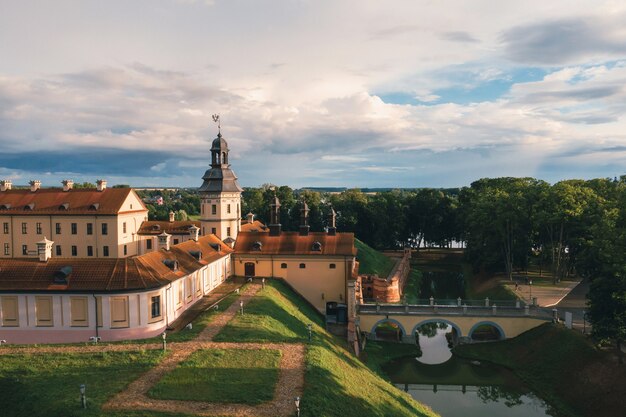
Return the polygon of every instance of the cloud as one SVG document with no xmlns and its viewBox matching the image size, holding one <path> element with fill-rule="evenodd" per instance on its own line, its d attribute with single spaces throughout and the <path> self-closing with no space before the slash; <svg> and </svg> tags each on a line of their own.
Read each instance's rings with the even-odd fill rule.
<svg viewBox="0 0 626 417">
<path fill-rule="evenodd" d="M 610 15 L 599 17 L 584 16 L 580 17 L 546 21 L 521 25 L 508 29 L 502 33 L 500 39 L 504 47 L 505 56 L 513 61 L 527 64 L 560 65 L 575 63 L 579 63 L 591 58 L 624 57 L 626 53 L 626 39 L 623 32 L 623 23 L 626 19 L 626 14 L 621 13 L 616 15 Z"/>
<path fill-rule="evenodd" d="M 451 32 L 445 32 L 440 35 L 441 39 L 454 42 L 469 43 L 476 43 L 480 41 L 472 36 L 468 32 L 462 31 L 453 31 Z"/>
</svg>

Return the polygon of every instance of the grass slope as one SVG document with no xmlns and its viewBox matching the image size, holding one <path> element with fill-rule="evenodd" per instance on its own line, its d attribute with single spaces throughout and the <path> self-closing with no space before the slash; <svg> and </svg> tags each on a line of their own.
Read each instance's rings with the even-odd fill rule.
<svg viewBox="0 0 626 417">
<path fill-rule="evenodd" d="M 559 415 L 571 417 L 580 416 L 598 417 L 623 415 L 626 395 L 626 367 L 616 365 L 608 355 L 595 349 L 584 335 L 553 324 L 545 324 L 506 341 L 484 344 L 462 345 L 455 348 L 454 353 L 462 357 L 470 359 L 485 360 L 509 368 L 555 408 Z"/>
<path fill-rule="evenodd" d="M 0 357 L 0 393 L 1 415 L 18 417 L 43 416 L 156 416 L 173 414 L 145 413 L 105 413 L 100 410 L 101 405 L 110 397 L 121 390 L 141 374 L 157 364 L 163 357 L 162 351 L 147 351 L 143 352 L 111 352 L 92 354 L 36 354 L 8 355 Z M 84 411 L 80 405 L 79 386 L 85 383 L 88 408 Z"/>
<path fill-rule="evenodd" d="M 389 275 L 395 263 L 392 259 L 377 251 L 358 239 L 355 239 L 355 245 L 358 250 L 357 259 L 359 262 L 359 272 L 363 274 L 376 274 L 380 277 L 385 278 Z"/>
<path fill-rule="evenodd" d="M 248 404 L 253 405 L 272 400 L 274 392 L 274 388 L 278 379 L 278 368 L 281 355 L 280 351 L 267 349 L 255 350 L 238 349 L 234 350 L 212 349 L 208 349 L 195 352 L 174 370 L 163 377 L 147 394 L 154 398 L 163 399 Z"/>
<path fill-rule="evenodd" d="M 246 307 L 245 314 L 234 319 L 216 336 L 215 341 L 250 342 L 268 342 L 307 343 L 308 337 L 307 324 L 313 324 L 313 337 L 306 354 L 305 390 L 301 402 L 302 416 L 341 416 L 345 417 L 380 416 L 390 417 L 397 416 L 436 416 L 433 412 L 381 378 L 348 352 L 344 341 L 324 331 L 321 316 L 281 281 L 271 280 Z"/>
</svg>

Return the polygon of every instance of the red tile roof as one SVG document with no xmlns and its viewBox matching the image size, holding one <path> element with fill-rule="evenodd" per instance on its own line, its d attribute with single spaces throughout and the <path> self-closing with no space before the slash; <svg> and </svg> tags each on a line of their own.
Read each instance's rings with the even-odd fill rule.
<svg viewBox="0 0 626 417">
<path fill-rule="evenodd" d="M 233 251 L 214 235 L 201 237 L 197 242 L 191 240 L 171 247 L 170 251 L 160 250 L 133 258 L 114 259 L 52 258 L 45 262 L 34 259 L 0 259 L 0 292 L 32 291 L 52 291 L 57 290 L 95 292 L 130 290 L 143 290 L 161 287 L 183 276 L 190 274 L 204 266 L 227 255 Z M 67 266 L 71 266 L 72 270 L 67 285 L 53 284 L 54 273 Z M 165 260 L 178 261 L 178 270 L 174 271 L 163 262 Z M 194 256 L 193 252 L 201 252 L 200 260 Z"/>
<path fill-rule="evenodd" d="M 338 233 L 333 236 L 323 232 L 312 232 L 305 236 L 300 236 L 298 232 L 283 232 L 278 236 L 271 236 L 267 233 L 245 232 L 238 234 L 234 249 L 237 254 L 257 254 L 261 255 L 266 254 L 279 255 L 325 255 L 356 256 L 356 249 L 354 245 L 354 233 Z M 314 245 L 317 241 L 321 245 L 320 250 L 314 250 Z M 256 249 L 260 244 L 260 250 Z"/>
<path fill-rule="evenodd" d="M 267 232 L 270 230 L 263 223 L 255 219 L 252 223 L 242 222 L 240 232 L 248 232 L 252 231 L 263 232 Z"/>
<path fill-rule="evenodd" d="M 27 189 L 8 190 L 0 192 L 0 214 L 38 215 L 43 214 L 101 214 L 114 215 L 119 213 L 124 202 L 133 190 L 129 188 L 108 188 L 102 191 L 94 189 L 75 189 L 65 192 L 58 188 L 40 189 L 34 192 Z M 141 206 L 139 211 L 147 210 L 139 198 Z"/>
<path fill-rule="evenodd" d="M 189 235 L 189 228 L 194 225 L 199 228 L 200 228 L 201 221 L 176 221 L 172 222 L 166 221 L 144 221 L 141 225 L 138 234 L 143 235 L 159 235 L 164 231 L 169 234 L 184 235 Z"/>
</svg>

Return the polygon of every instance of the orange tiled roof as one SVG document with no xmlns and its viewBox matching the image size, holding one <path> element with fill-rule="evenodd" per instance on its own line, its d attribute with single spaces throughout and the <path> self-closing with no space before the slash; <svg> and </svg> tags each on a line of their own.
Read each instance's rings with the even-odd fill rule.
<svg viewBox="0 0 626 417">
<path fill-rule="evenodd" d="M 176 221 L 172 222 L 166 221 L 143 221 L 137 234 L 144 235 L 158 235 L 165 231 L 167 233 L 173 235 L 173 234 L 180 235 L 188 235 L 190 227 L 195 225 L 196 227 L 200 228 L 200 221 Z"/>
<path fill-rule="evenodd" d="M 298 255 L 325 255 L 356 256 L 356 249 L 354 245 L 354 233 L 338 233 L 333 236 L 323 232 L 311 232 L 306 236 L 300 236 L 298 232 L 283 232 L 278 236 L 271 236 L 267 233 L 245 232 L 239 234 L 236 241 L 234 249 L 237 254 L 257 254 L 261 255 L 265 254 Z M 320 242 L 320 250 L 313 250 L 315 242 Z M 260 250 L 255 249 L 260 242 Z"/>
<path fill-rule="evenodd" d="M 0 291 L 6 292 L 21 291 L 50 291 L 54 290 L 96 292 L 128 290 L 141 290 L 158 288 L 192 272 L 232 252 L 228 246 L 224 244 L 214 235 L 202 236 L 198 241 L 188 241 L 171 247 L 170 251 L 160 250 L 133 258 L 111 259 L 58 258 L 54 257 L 45 262 L 34 259 L 0 259 Z M 67 285 L 54 284 L 53 276 L 65 266 L 71 266 L 72 270 Z M 164 263 L 165 260 L 178 261 L 178 270 L 175 271 Z M 194 252 L 201 252 L 200 259 L 194 257 Z"/>
<path fill-rule="evenodd" d="M 241 226 L 240 232 L 252 232 L 250 231 L 265 232 L 270 230 L 261 222 L 257 220 L 255 220 L 251 223 L 242 223 Z"/>
<path fill-rule="evenodd" d="M 58 188 L 40 189 L 34 192 L 27 189 L 0 191 L 0 214 L 38 215 L 45 214 L 99 214 L 114 215 L 119 213 L 124 202 L 133 190 L 129 188 L 108 188 L 102 191 L 94 189 L 75 189 L 65 192 Z M 141 210 L 147 210 L 142 202 Z"/>
</svg>

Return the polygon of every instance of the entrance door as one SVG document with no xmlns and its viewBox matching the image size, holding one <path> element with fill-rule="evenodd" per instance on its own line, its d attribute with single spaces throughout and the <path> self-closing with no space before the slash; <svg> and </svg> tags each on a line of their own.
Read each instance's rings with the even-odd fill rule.
<svg viewBox="0 0 626 417">
<path fill-rule="evenodd" d="M 251 262 L 246 262 L 245 265 L 245 276 L 247 277 L 251 277 L 255 276 L 255 263 Z"/>
</svg>

